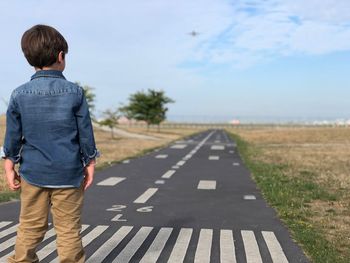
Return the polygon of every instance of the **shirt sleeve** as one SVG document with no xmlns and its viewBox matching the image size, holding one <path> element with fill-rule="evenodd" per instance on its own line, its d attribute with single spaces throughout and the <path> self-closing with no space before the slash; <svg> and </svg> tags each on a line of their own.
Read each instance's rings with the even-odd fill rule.
<svg viewBox="0 0 350 263">
<path fill-rule="evenodd" d="M 89 111 L 88 105 L 84 94 L 82 89 L 80 97 L 80 104 L 75 113 L 77 123 L 79 139 L 81 157 L 84 167 L 88 165 L 90 161 L 94 159 L 100 155 L 96 147 L 95 142 L 92 124 Z"/>
<path fill-rule="evenodd" d="M 21 117 L 18 105 L 15 98 L 14 94 L 12 94 L 10 100 L 6 114 L 6 128 L 5 139 L 3 149 L 3 158 L 9 159 L 15 163 L 19 162 L 21 158 L 22 140 L 22 130 Z"/>
</svg>

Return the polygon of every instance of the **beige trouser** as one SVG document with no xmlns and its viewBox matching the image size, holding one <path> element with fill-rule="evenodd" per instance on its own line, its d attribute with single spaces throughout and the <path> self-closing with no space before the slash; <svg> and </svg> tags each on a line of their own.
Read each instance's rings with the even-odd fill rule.
<svg viewBox="0 0 350 263">
<path fill-rule="evenodd" d="M 43 188 L 28 184 L 22 177 L 21 186 L 21 202 L 20 223 L 17 232 L 17 237 L 15 247 L 15 255 L 9 258 L 7 262 L 14 263 L 25 263 L 40 262 L 36 254 L 36 249 L 43 239 L 48 227 L 48 219 L 49 209 L 51 208 L 54 226 L 57 236 L 56 245 L 60 263 L 79 263 L 84 262 L 85 256 L 80 236 L 81 224 L 80 220 L 83 201 L 83 187 L 77 188 L 67 188 L 61 189 Z"/>
</svg>

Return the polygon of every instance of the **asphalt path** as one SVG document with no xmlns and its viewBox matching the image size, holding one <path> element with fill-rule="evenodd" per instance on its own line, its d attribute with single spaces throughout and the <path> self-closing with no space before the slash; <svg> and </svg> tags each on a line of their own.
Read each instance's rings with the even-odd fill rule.
<svg viewBox="0 0 350 263">
<path fill-rule="evenodd" d="M 208 130 L 172 144 L 170 146 L 134 159 L 127 160 L 97 173 L 94 184 L 86 193 L 84 206 L 82 235 L 88 262 L 167 262 L 224 263 L 232 262 L 263 263 L 309 262 L 299 247 L 293 242 L 287 229 L 277 217 L 276 213 L 265 201 L 253 181 L 249 172 L 242 162 L 234 142 L 223 130 Z M 6 262 L 6 258 L 13 250 L 19 211 L 19 201 L 0 205 L 0 262 Z M 55 246 L 55 233 L 51 225 L 44 241 L 37 250 L 41 262 L 58 262 Z"/>
</svg>

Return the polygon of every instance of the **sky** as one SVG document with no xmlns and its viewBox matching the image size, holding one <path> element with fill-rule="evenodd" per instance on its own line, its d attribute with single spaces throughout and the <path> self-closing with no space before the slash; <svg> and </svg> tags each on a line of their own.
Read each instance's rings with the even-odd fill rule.
<svg viewBox="0 0 350 263">
<path fill-rule="evenodd" d="M 168 116 L 170 120 L 185 121 L 228 121 L 233 119 L 248 120 L 301 120 L 350 119 L 350 13 L 350 0 L 259 0 L 244 1 L 204 0 L 183 0 L 171 1 L 159 0 L 135 1 L 103 0 L 99 1 L 81 0 L 69 1 L 25 0 L 0 0 L 1 59 L 0 72 L 0 113 L 6 111 L 5 103 L 14 88 L 29 80 L 34 71 L 27 63 L 21 51 L 20 40 L 24 31 L 36 24 L 48 24 L 59 30 L 69 43 L 69 52 L 65 59 L 67 64 L 64 74 L 67 79 L 94 87 L 96 95 L 96 114 L 100 115 L 104 110 L 114 108 L 127 103 L 129 95 L 137 91 L 151 89 L 162 90 L 176 102 L 168 105 Z M 199 32 L 197 36 L 190 36 L 191 31 Z"/>
</svg>

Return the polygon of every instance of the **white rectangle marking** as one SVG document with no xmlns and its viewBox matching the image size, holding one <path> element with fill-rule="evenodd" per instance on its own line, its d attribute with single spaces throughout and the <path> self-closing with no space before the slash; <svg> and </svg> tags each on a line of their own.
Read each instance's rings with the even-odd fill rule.
<svg viewBox="0 0 350 263">
<path fill-rule="evenodd" d="M 149 198 L 153 196 L 158 190 L 158 188 L 150 188 L 148 189 L 140 196 L 133 202 L 136 203 L 143 203 L 147 202 Z"/>
<path fill-rule="evenodd" d="M 125 177 L 111 177 L 109 178 L 108 178 L 98 183 L 97 185 L 102 186 L 114 186 L 119 183 L 126 179 Z"/>
<path fill-rule="evenodd" d="M 163 180 L 157 180 L 156 179 L 155 184 L 163 184 L 166 182 Z"/>
<path fill-rule="evenodd" d="M 166 154 L 162 154 L 155 156 L 155 158 L 160 159 L 164 159 L 168 157 L 168 155 Z"/>
<path fill-rule="evenodd" d="M 176 263 L 183 262 L 188 248 L 193 230 L 194 229 L 188 228 L 182 228 L 179 234 L 177 239 L 170 256 L 168 262 L 169 263 Z"/>
<path fill-rule="evenodd" d="M 0 222 L 0 228 L 2 228 L 12 223 L 12 221 L 4 221 Z"/>
<path fill-rule="evenodd" d="M 256 197 L 253 195 L 244 195 L 243 199 L 244 197 L 244 200 L 256 200 Z"/>
<path fill-rule="evenodd" d="M 220 233 L 220 262 L 223 263 L 236 263 L 235 248 L 232 230 L 221 230 Z"/>
<path fill-rule="evenodd" d="M 177 171 L 174 170 L 170 170 L 166 172 L 162 177 L 162 178 L 166 178 L 167 179 L 171 178 L 171 176 Z"/>
<path fill-rule="evenodd" d="M 158 233 L 153 242 L 141 260 L 140 263 L 156 263 L 164 247 L 172 232 L 173 228 L 161 228 L 161 229 Z"/>
<path fill-rule="evenodd" d="M 200 180 L 198 185 L 197 189 L 204 190 L 215 190 L 216 188 L 216 181 L 214 180 Z"/>
<path fill-rule="evenodd" d="M 17 231 L 17 228 L 19 224 L 17 224 L 0 232 L 0 238 L 2 238 L 13 233 Z"/>
<path fill-rule="evenodd" d="M 238 166 L 241 165 L 237 162 L 234 162 L 233 165 L 234 166 Z"/>
<path fill-rule="evenodd" d="M 173 168 L 171 169 L 177 169 L 181 168 L 177 165 L 175 165 L 171 167 Z"/>
<path fill-rule="evenodd" d="M 212 242 L 213 230 L 211 229 L 201 229 L 199 238 L 195 255 L 194 263 L 209 263 L 210 261 L 211 250 Z"/>
<path fill-rule="evenodd" d="M 180 166 L 181 166 L 185 164 L 186 162 L 187 161 L 182 161 L 184 160 L 180 161 L 175 165 Z"/>
<path fill-rule="evenodd" d="M 132 229 L 134 227 L 128 226 L 122 226 L 116 233 L 101 246 L 95 252 L 86 262 L 87 263 L 91 263 L 102 262 L 105 257 L 119 244 Z"/>
<path fill-rule="evenodd" d="M 113 263 L 124 263 L 129 262 L 132 257 L 140 247 L 150 233 L 152 231 L 153 227 L 141 227 L 141 228 L 132 239 L 120 253 L 113 261 Z"/>
<path fill-rule="evenodd" d="M 288 263 L 288 261 L 279 242 L 278 241 L 274 233 L 269 231 L 262 231 L 262 234 L 264 238 L 270 253 L 273 263 Z"/>
<path fill-rule="evenodd" d="M 183 149 L 187 147 L 187 145 L 185 144 L 176 144 L 170 147 L 173 149 Z"/>
<path fill-rule="evenodd" d="M 219 160 L 220 157 L 218 156 L 209 156 L 209 158 L 207 159 L 212 160 Z"/>
<path fill-rule="evenodd" d="M 211 150 L 224 150 L 225 148 L 225 146 L 221 145 L 213 145 L 212 147 L 211 145 Z"/>
<path fill-rule="evenodd" d="M 247 263 L 263 263 L 260 253 L 258 245 L 253 231 L 242 230 L 241 233 L 244 245 L 245 252 L 246 256 L 246 259 Z"/>
</svg>

